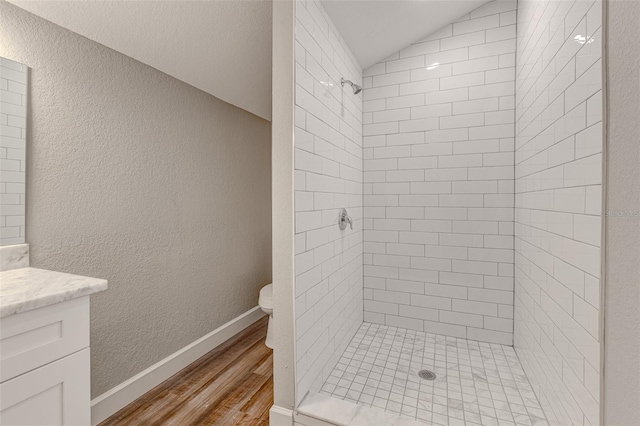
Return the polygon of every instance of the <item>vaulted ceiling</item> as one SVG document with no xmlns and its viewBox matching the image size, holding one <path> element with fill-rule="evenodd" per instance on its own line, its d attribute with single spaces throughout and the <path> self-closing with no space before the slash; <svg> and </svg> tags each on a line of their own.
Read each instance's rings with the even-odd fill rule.
<svg viewBox="0 0 640 426">
<path fill-rule="evenodd" d="M 169 1 L 159 0 L 132 1 L 112 0 L 8 0 L 23 9 L 122 53 L 267 120 L 271 120 L 271 37 L 272 13 L 271 0 L 208 0 L 204 1 L 176 0 Z M 327 12 L 364 69 L 433 32 L 487 2 L 487 0 L 321 0 Z"/>
<path fill-rule="evenodd" d="M 489 1 L 487 0 L 321 0 L 327 13 L 363 68 L 368 67 L 409 45 L 425 37 Z"/>
<path fill-rule="evenodd" d="M 202 1 L 174 0 L 125 1 L 119 0 L 9 0 L 14 4 L 41 17 L 122 53 L 267 120 L 271 119 L 271 28 L 272 16 L 270 0 L 224 0 Z"/>
</svg>

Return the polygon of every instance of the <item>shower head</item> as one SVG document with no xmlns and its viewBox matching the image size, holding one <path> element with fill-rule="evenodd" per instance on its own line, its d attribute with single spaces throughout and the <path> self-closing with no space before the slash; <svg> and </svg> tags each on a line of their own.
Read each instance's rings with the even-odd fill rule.
<svg viewBox="0 0 640 426">
<path fill-rule="evenodd" d="M 362 87 L 350 81 L 343 78 L 341 78 L 341 84 L 343 87 L 345 83 L 350 85 L 352 87 L 354 95 L 355 94 L 357 94 L 361 92 L 362 91 Z"/>
</svg>

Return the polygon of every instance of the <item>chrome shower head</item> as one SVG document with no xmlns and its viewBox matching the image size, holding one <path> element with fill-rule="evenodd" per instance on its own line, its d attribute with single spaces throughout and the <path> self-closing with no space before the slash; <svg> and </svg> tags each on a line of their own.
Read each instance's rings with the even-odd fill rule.
<svg viewBox="0 0 640 426">
<path fill-rule="evenodd" d="M 341 78 L 341 84 L 343 87 L 345 83 L 350 85 L 352 87 L 354 95 L 355 94 L 357 94 L 361 92 L 362 91 L 362 87 L 361 86 L 354 83 L 349 80 L 347 80 L 343 78 Z"/>
</svg>

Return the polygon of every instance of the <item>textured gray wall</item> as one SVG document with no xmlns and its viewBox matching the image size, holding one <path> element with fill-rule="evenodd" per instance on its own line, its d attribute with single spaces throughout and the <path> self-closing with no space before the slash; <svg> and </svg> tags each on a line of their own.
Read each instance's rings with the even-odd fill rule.
<svg viewBox="0 0 640 426">
<path fill-rule="evenodd" d="M 109 279 L 109 290 L 92 297 L 91 332 L 92 360 L 92 398 L 106 391 L 233 318 L 257 305 L 259 287 L 271 281 L 271 232 L 270 123 L 136 61 L 32 15 L 5 2 L 0 2 L 0 55 L 23 63 L 31 68 L 30 126 L 28 135 L 27 242 L 31 244 L 32 266 Z"/>
<path fill-rule="evenodd" d="M 608 3 L 607 35 L 608 71 L 608 110 L 606 210 L 614 212 L 613 216 L 605 217 L 605 278 L 604 339 L 605 343 L 604 364 L 604 424 L 610 426 L 640 425 L 640 365 L 638 358 L 640 354 L 640 271 L 640 218 L 637 214 L 640 210 L 640 122 L 640 52 L 637 41 L 640 37 L 640 1 L 612 0 Z M 636 214 L 618 216 L 615 212 L 634 211 Z"/>
</svg>

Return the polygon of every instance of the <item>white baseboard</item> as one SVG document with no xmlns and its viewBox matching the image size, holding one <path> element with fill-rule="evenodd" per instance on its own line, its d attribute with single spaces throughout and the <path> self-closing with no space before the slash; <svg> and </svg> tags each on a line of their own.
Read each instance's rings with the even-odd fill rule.
<svg viewBox="0 0 640 426">
<path fill-rule="evenodd" d="M 91 401 L 91 423 L 95 426 L 187 366 L 196 360 L 234 336 L 261 318 L 266 314 L 257 306 L 248 311 L 181 349 L 96 398 Z"/>
<path fill-rule="evenodd" d="M 292 410 L 279 406 L 273 405 L 270 410 L 269 417 L 269 426 L 293 426 L 293 414 Z"/>
</svg>

